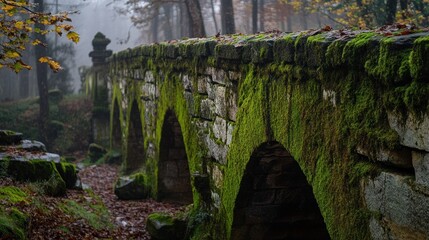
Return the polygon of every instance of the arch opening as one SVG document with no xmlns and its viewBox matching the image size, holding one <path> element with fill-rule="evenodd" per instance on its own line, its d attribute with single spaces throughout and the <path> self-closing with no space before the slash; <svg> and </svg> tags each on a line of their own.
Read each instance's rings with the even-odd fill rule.
<svg viewBox="0 0 429 240">
<path fill-rule="evenodd" d="M 129 122 L 128 136 L 127 140 L 127 151 L 125 171 L 128 174 L 136 170 L 144 164 L 145 157 L 144 154 L 144 139 L 142 131 L 142 127 L 139 108 L 135 100 L 132 105 Z"/>
<path fill-rule="evenodd" d="M 253 153 L 244 173 L 235 205 L 231 239 L 237 240 L 276 239 L 330 239 L 325 224 L 310 186 L 298 164 L 284 147 L 280 144 L 276 142 L 269 142 L 262 145 Z"/>
<path fill-rule="evenodd" d="M 117 151 L 121 151 L 122 143 L 122 134 L 121 127 L 119 107 L 117 102 L 115 100 L 114 106 L 112 120 L 112 129 L 111 138 L 112 136 L 111 147 L 112 149 Z"/>
<path fill-rule="evenodd" d="M 193 202 L 192 188 L 191 185 L 190 173 L 186 151 L 181 128 L 177 118 L 173 112 L 169 110 L 166 114 L 163 125 L 161 138 L 159 159 L 158 166 L 158 200 L 162 201 L 179 203 L 182 204 L 189 204 Z"/>
</svg>

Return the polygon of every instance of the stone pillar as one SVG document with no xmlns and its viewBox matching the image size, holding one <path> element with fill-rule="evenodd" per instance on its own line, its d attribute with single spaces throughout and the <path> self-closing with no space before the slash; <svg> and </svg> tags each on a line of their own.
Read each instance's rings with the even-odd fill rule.
<svg viewBox="0 0 429 240">
<path fill-rule="evenodd" d="M 105 60 L 112 55 L 112 50 L 106 50 L 107 45 L 111 42 L 104 34 L 98 32 L 92 41 L 93 49 L 88 55 L 92 58 L 93 66 L 86 76 L 87 86 L 86 92 L 90 95 L 93 101 L 93 110 L 92 125 L 93 127 L 92 134 L 94 142 L 103 146 L 109 146 L 110 138 L 110 122 L 108 76 L 108 71 L 106 65 L 109 63 Z"/>
<path fill-rule="evenodd" d="M 112 41 L 105 36 L 105 35 L 99 32 L 94 36 L 94 38 L 92 41 L 93 48 L 94 50 L 93 51 L 89 53 L 89 55 L 92 59 L 93 64 L 94 68 L 95 66 L 104 65 L 106 62 L 106 58 L 110 57 L 112 55 L 112 51 L 110 50 L 106 50 L 107 45 Z"/>
</svg>

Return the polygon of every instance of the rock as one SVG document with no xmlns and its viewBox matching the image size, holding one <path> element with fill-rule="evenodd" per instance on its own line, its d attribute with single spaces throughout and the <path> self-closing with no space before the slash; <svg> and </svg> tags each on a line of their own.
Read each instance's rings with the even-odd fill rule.
<svg viewBox="0 0 429 240">
<path fill-rule="evenodd" d="M 180 240 L 184 239 L 186 231 L 187 224 L 186 220 L 171 216 L 164 213 L 153 213 L 148 216 L 146 223 L 146 227 L 153 240 Z"/>
<path fill-rule="evenodd" d="M 423 115 L 421 119 L 416 117 L 411 113 L 407 115 L 407 117 L 403 122 L 400 113 L 388 112 L 388 119 L 390 127 L 396 131 L 399 135 L 401 144 L 405 146 L 422 150 L 429 152 L 429 114 Z"/>
<path fill-rule="evenodd" d="M 18 147 L 26 151 L 37 151 L 46 152 L 46 148 L 44 144 L 42 142 L 36 141 L 26 140 L 22 140 L 21 143 L 22 144 Z"/>
<path fill-rule="evenodd" d="M 133 175 L 120 177 L 116 182 L 114 191 L 116 196 L 120 199 L 127 200 L 138 199 L 142 199 L 146 198 L 148 194 L 144 183 L 145 179 L 144 175 L 140 173 L 138 173 Z"/>
<path fill-rule="evenodd" d="M 107 150 L 101 146 L 95 143 L 91 143 L 89 146 L 89 148 L 88 155 L 91 161 L 91 162 L 95 162 L 105 155 L 107 152 Z"/>
<path fill-rule="evenodd" d="M 415 177 L 416 183 L 424 186 L 429 188 L 429 153 L 425 152 L 419 152 L 413 151 L 412 154 L 412 162 L 414 167 L 415 173 Z"/>
<path fill-rule="evenodd" d="M 7 165 L 7 175 L 12 177 L 19 181 L 42 182 L 43 189 L 45 193 L 51 196 L 60 196 L 65 194 L 66 188 L 66 182 L 65 182 L 57 169 L 56 165 L 54 162 L 42 160 L 0 160 L 0 161 L 4 161 Z"/>
<path fill-rule="evenodd" d="M 368 210 L 372 212 L 378 218 L 371 220 L 379 223 L 372 222 L 370 227 L 373 235 L 373 239 L 377 239 L 374 230 L 382 228 L 384 232 L 389 236 L 385 239 L 410 239 L 403 236 L 426 236 L 423 238 L 415 238 L 418 239 L 427 239 L 429 235 L 429 204 L 426 194 L 421 192 L 413 187 L 413 177 L 400 175 L 388 172 L 383 172 L 379 175 L 370 179 L 366 179 L 363 184 L 363 189 L 364 197 Z"/>
<path fill-rule="evenodd" d="M 78 179 L 76 168 L 77 167 L 73 164 L 64 162 L 60 162 L 55 164 L 58 172 L 65 183 L 67 188 L 71 189 L 74 188 Z"/>
<path fill-rule="evenodd" d="M 413 168 L 412 163 L 411 150 L 407 148 L 393 149 L 394 150 L 388 149 L 379 149 L 374 153 L 370 152 L 369 150 L 362 146 L 358 146 L 356 149 L 357 153 L 386 164 L 402 168 Z"/>
<path fill-rule="evenodd" d="M 61 90 L 57 89 L 52 89 L 54 90 L 49 90 L 48 95 L 49 101 L 53 103 L 57 103 L 56 104 L 60 102 L 63 98 L 63 94 Z"/>
<path fill-rule="evenodd" d="M 111 150 L 106 154 L 105 154 L 104 158 L 104 162 L 108 164 L 120 164 L 122 161 L 122 154 L 120 152 L 112 150 Z"/>
<path fill-rule="evenodd" d="M 20 133 L 8 130 L 0 130 L 0 145 L 7 145 L 18 144 L 22 139 L 22 133 Z"/>
</svg>

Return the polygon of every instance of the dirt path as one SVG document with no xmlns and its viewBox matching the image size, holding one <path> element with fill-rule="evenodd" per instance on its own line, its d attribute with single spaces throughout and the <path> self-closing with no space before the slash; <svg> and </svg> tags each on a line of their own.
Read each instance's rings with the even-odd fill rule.
<svg viewBox="0 0 429 240">
<path fill-rule="evenodd" d="M 93 165 L 82 170 L 79 174 L 83 183 L 88 185 L 93 190 L 96 195 L 100 196 L 102 200 L 110 212 L 114 220 L 116 226 L 118 227 L 115 233 L 115 239 L 150 239 L 148 232 L 146 231 L 145 222 L 148 215 L 153 212 L 175 212 L 181 209 L 181 206 L 164 203 L 160 203 L 150 199 L 134 201 L 129 200 L 125 201 L 117 199 L 113 192 L 113 187 L 118 175 L 119 166 L 105 165 Z"/>
</svg>

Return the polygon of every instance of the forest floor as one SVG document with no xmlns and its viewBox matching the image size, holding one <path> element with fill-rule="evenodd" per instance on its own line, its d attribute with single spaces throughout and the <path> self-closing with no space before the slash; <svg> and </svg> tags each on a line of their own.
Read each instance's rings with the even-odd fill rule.
<svg viewBox="0 0 429 240">
<path fill-rule="evenodd" d="M 49 197 L 37 192 L 37 186 L 20 183 L 4 178 L 0 179 L 0 186 L 17 186 L 23 189 L 31 195 L 31 201 L 21 202 L 10 207 L 17 208 L 29 216 L 29 220 L 28 239 L 74 239 L 78 240 L 85 239 L 151 239 L 147 231 L 146 232 L 145 222 L 148 215 L 154 212 L 159 212 L 174 213 L 183 209 L 183 207 L 167 203 L 162 203 L 149 199 L 144 200 L 126 201 L 120 200 L 113 194 L 113 186 L 118 176 L 119 166 L 103 164 L 89 166 L 80 171 L 79 175 L 83 183 L 89 186 L 89 190 L 67 190 L 67 194 L 62 197 Z"/>
</svg>

